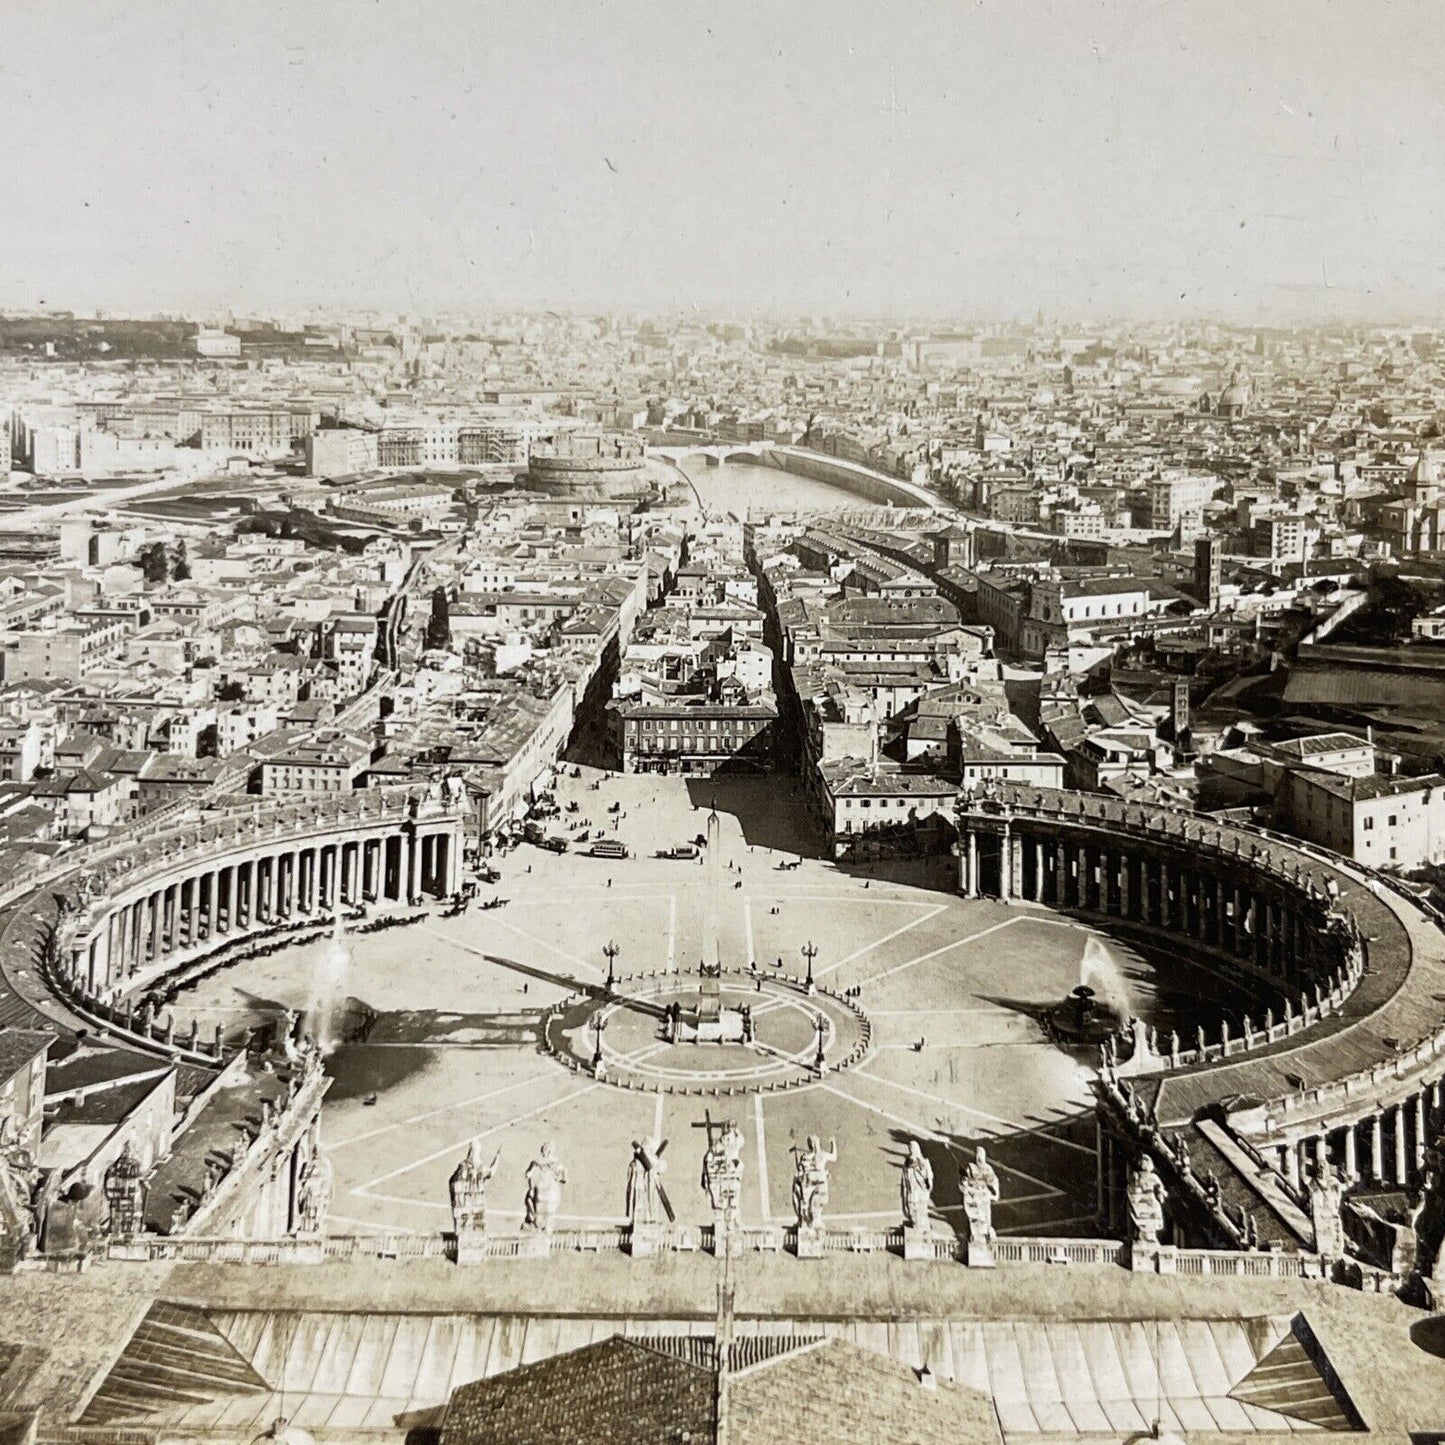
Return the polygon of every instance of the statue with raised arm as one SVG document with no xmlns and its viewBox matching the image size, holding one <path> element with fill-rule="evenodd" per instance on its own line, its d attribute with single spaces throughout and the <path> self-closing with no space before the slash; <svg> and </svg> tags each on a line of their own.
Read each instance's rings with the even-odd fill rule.
<svg viewBox="0 0 1445 1445">
<path fill-rule="evenodd" d="M 526 1187 L 524 1229 L 550 1234 L 560 1205 L 562 1190 L 568 1178 L 565 1167 L 555 1156 L 552 1145 L 549 1141 L 542 1144 L 538 1157 L 529 1164 L 525 1174 Z"/>
<path fill-rule="evenodd" d="M 836 1139 L 831 1139 L 828 1149 L 823 1149 L 819 1135 L 809 1135 L 805 1146 L 800 1149 L 794 1146 L 795 1166 L 792 1194 L 793 1204 L 800 1230 L 818 1230 L 823 1222 L 823 1213 L 829 1198 L 829 1166 L 838 1159 Z"/>
<path fill-rule="evenodd" d="M 495 1154 L 489 1163 L 483 1164 L 479 1140 L 473 1139 L 465 1156 L 451 1176 L 449 1182 L 449 1193 L 454 1229 L 458 1236 L 483 1231 L 485 1227 L 486 1190 L 500 1157 L 500 1150 Z"/>
<path fill-rule="evenodd" d="M 905 1230 L 931 1230 L 930 1212 L 935 1173 L 916 1139 L 910 1141 L 901 1176 L 901 1202 Z"/>
<path fill-rule="evenodd" d="M 984 1244 L 991 1242 L 995 1235 L 992 1223 L 992 1207 L 1001 1198 L 1001 1189 L 997 1174 L 988 1162 L 985 1148 L 981 1146 L 975 1150 L 974 1157 L 963 1174 L 961 1182 L 962 1203 L 967 1224 L 969 1241 Z"/>
</svg>

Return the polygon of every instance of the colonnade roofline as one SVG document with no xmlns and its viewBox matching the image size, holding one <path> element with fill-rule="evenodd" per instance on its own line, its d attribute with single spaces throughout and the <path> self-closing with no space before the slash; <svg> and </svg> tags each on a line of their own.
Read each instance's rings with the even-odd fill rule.
<svg viewBox="0 0 1445 1445">
<path fill-rule="evenodd" d="M 150 983 L 242 941 L 376 903 L 403 907 L 427 896 L 448 896 L 460 887 L 465 815 L 458 790 L 448 783 L 431 789 L 387 788 L 281 803 L 261 799 L 172 822 L 166 835 L 78 849 L 10 883 L 0 900 L 8 909 L 0 967 L 10 995 L 56 1021 L 51 999 L 79 1012 L 70 1027 L 89 1026 L 97 1014 L 117 1026 L 123 1039 L 136 1032 L 145 1047 L 196 1051 L 195 1036 L 183 1041 L 144 1013 L 133 1019 L 129 1000 Z M 202 1050 L 219 1059 L 219 1042 Z"/>
<path fill-rule="evenodd" d="M 1308 1028 L 1256 1050 L 1135 1079 L 1160 1126 L 1176 1127 L 1214 1111 L 1228 1115 L 1232 1125 L 1261 1143 L 1273 1143 L 1335 1127 L 1410 1094 L 1445 1073 L 1445 1037 L 1438 1000 L 1445 992 L 1445 937 L 1434 913 L 1391 883 L 1343 859 L 1252 827 L 1092 794 L 992 781 L 958 798 L 960 867 L 965 891 L 978 891 L 982 870 L 996 869 L 1001 894 L 1118 918 L 1124 926 L 1185 933 L 1231 961 L 1262 962 L 1297 990 L 1319 985 L 1310 969 L 1339 962 L 1320 953 L 1332 921 L 1348 936 L 1357 932 L 1366 963 L 1348 999 Z M 1024 886 L 1033 859 L 1033 891 Z M 1001 847 L 1006 864 L 990 861 Z"/>
<path fill-rule="evenodd" d="M 151 884 L 157 875 L 222 861 L 232 855 L 271 848 L 279 838 L 294 842 L 313 837 L 327 838 L 411 822 L 421 826 L 449 825 L 459 820 L 460 810 L 448 802 L 414 789 L 369 789 L 301 804 L 239 806 L 229 808 L 220 816 L 177 827 L 168 835 L 107 857 L 89 876 L 97 880 L 81 889 L 81 901 L 122 902 L 129 890 Z"/>
</svg>

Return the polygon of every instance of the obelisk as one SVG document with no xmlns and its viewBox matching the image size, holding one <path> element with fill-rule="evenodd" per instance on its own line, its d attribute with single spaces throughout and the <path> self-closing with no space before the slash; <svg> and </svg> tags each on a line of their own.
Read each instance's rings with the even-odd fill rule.
<svg viewBox="0 0 1445 1445">
<path fill-rule="evenodd" d="M 723 890 L 720 821 L 714 804 L 706 823 L 706 888 L 702 963 L 704 971 L 713 972 L 722 966 L 719 930 L 721 899 Z"/>
<path fill-rule="evenodd" d="M 696 1023 L 698 1042 L 721 1042 L 721 957 L 719 931 L 722 862 L 721 857 L 720 822 L 714 806 L 708 817 L 706 829 L 707 848 L 703 935 Z"/>
</svg>

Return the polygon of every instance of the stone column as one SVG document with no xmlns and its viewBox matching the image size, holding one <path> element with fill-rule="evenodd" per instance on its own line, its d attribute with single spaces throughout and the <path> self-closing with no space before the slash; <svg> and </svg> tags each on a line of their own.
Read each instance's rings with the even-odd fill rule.
<svg viewBox="0 0 1445 1445">
<path fill-rule="evenodd" d="M 1398 1105 L 1393 1109 L 1395 1122 L 1394 1137 L 1394 1182 L 1402 1185 L 1408 1182 L 1408 1162 L 1405 1113 L 1403 1105 Z"/>
<path fill-rule="evenodd" d="M 406 867 L 405 874 L 405 901 L 409 903 L 419 895 L 420 854 L 419 841 L 415 833 L 411 832 L 405 835 L 404 843 Z"/>
<path fill-rule="evenodd" d="M 1372 1182 L 1381 1183 L 1385 1182 L 1383 1151 L 1383 1114 L 1377 1113 L 1370 1117 L 1370 1162 Z"/>
<path fill-rule="evenodd" d="M 1033 899 L 1035 903 L 1042 904 L 1045 900 L 1045 851 L 1043 842 L 1039 839 L 1034 839 L 1034 876 Z"/>
<path fill-rule="evenodd" d="M 1006 903 L 1011 902 L 1013 891 L 1013 839 L 1009 827 L 1005 823 L 1000 845 L 1000 899 Z"/>
<path fill-rule="evenodd" d="M 123 976 L 125 971 L 127 942 L 126 929 L 128 910 L 120 908 L 110 916 L 111 940 L 110 960 L 111 966 L 110 972 L 117 976 Z M 108 975 L 107 986 L 113 979 Z"/>
<path fill-rule="evenodd" d="M 1096 1214 L 1101 1223 L 1108 1228 L 1107 1214 L 1106 1165 L 1107 1137 L 1096 1112 Z"/>
<path fill-rule="evenodd" d="M 1344 1169 L 1347 1180 L 1351 1182 L 1357 1181 L 1359 1177 L 1356 1134 L 1356 1126 L 1353 1122 L 1345 1126 L 1344 1133 Z"/>
<path fill-rule="evenodd" d="M 1285 1146 L 1285 1159 L 1287 1176 L 1290 1183 L 1297 1190 L 1300 1186 L 1301 1180 L 1300 1153 L 1302 1146 L 1299 1142 L 1291 1142 Z"/>
<path fill-rule="evenodd" d="M 1076 906 L 1082 911 L 1089 911 L 1091 906 L 1089 882 L 1090 858 L 1088 847 L 1082 843 L 1077 846 L 1076 863 Z"/>
<path fill-rule="evenodd" d="M 966 835 L 966 846 L 962 860 L 964 875 L 964 886 L 962 890 L 966 898 L 977 898 L 979 894 L 978 883 L 978 846 L 977 833 L 970 827 Z"/>
<path fill-rule="evenodd" d="M 444 892 L 449 896 L 460 890 L 462 882 L 462 867 L 463 837 L 460 832 L 452 832 L 442 835 L 440 842 L 443 852 L 444 884 Z"/>
</svg>

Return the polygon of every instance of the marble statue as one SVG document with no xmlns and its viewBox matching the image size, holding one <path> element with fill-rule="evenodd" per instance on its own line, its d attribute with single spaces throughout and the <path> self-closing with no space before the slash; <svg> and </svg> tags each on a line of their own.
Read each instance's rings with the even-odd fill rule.
<svg viewBox="0 0 1445 1445">
<path fill-rule="evenodd" d="M 466 1155 L 450 1177 L 449 1191 L 454 1230 L 459 1235 L 472 1231 L 482 1231 L 485 1227 L 485 1199 L 487 1186 L 494 1172 L 500 1157 L 500 1149 L 487 1165 L 482 1164 L 479 1141 L 474 1139 L 470 1144 Z"/>
<path fill-rule="evenodd" d="M 1127 1190 L 1128 1209 L 1135 1241 L 1141 1243 L 1157 1243 L 1164 1228 L 1164 1204 L 1166 1196 L 1163 1181 L 1158 1177 L 1151 1155 L 1144 1154 L 1139 1165 L 1130 1175 Z"/>
<path fill-rule="evenodd" d="M 668 1166 L 664 1157 L 667 1141 L 632 1140 L 632 1159 L 628 1167 L 625 1202 L 627 1218 L 632 1225 L 656 1225 L 672 1218 L 672 1209 L 661 1180 Z"/>
<path fill-rule="evenodd" d="M 108 1232 L 115 1238 L 127 1240 L 144 1231 L 144 1218 L 147 1187 L 142 1175 L 140 1164 L 135 1158 L 127 1140 L 118 1157 L 112 1162 L 103 1175 L 103 1190 L 109 1206 Z"/>
<path fill-rule="evenodd" d="M 931 1228 L 930 1213 L 934 1175 L 932 1166 L 924 1155 L 918 1140 L 911 1140 L 908 1147 L 908 1153 L 903 1165 L 901 1180 L 901 1198 L 904 1227 L 908 1229 L 927 1229 Z"/>
<path fill-rule="evenodd" d="M 1315 1241 L 1315 1252 L 1328 1259 L 1339 1259 L 1345 1257 L 1347 1250 L 1342 1210 L 1345 1188 L 1343 1180 L 1335 1169 L 1326 1167 L 1316 1174 L 1310 1185 L 1309 1194 Z"/>
<path fill-rule="evenodd" d="M 301 1175 L 298 1186 L 297 1209 L 297 1233 L 313 1235 L 323 1233 L 333 1191 L 334 1173 L 331 1161 L 317 1149 L 312 1154 Z"/>
<path fill-rule="evenodd" d="M 734 1228 L 739 1218 L 744 1164 L 743 1160 L 744 1138 L 735 1121 L 728 1119 L 717 1134 L 713 1135 L 709 1121 L 709 1143 L 704 1156 L 701 1183 L 717 1216 L 717 1222 L 725 1228 Z"/>
<path fill-rule="evenodd" d="M 792 1198 L 799 1228 L 812 1230 L 820 1228 L 823 1221 L 823 1212 L 829 1200 L 829 1167 L 837 1158 L 836 1139 L 831 1140 L 828 1150 L 822 1148 L 819 1136 L 809 1134 L 805 1147 L 800 1149 L 794 1146 L 795 1165 Z"/>
<path fill-rule="evenodd" d="M 992 1207 L 1000 1199 L 1001 1191 L 997 1174 L 987 1160 L 986 1150 L 981 1146 L 975 1152 L 973 1159 L 963 1174 L 961 1182 L 962 1201 L 970 1239 L 983 1243 L 993 1239 Z"/>
<path fill-rule="evenodd" d="M 526 1187 L 524 1229 L 550 1233 L 561 1201 L 562 1190 L 567 1181 L 566 1167 L 555 1157 L 552 1144 L 548 1141 L 542 1144 L 538 1157 L 529 1163 L 525 1175 Z"/>
</svg>

